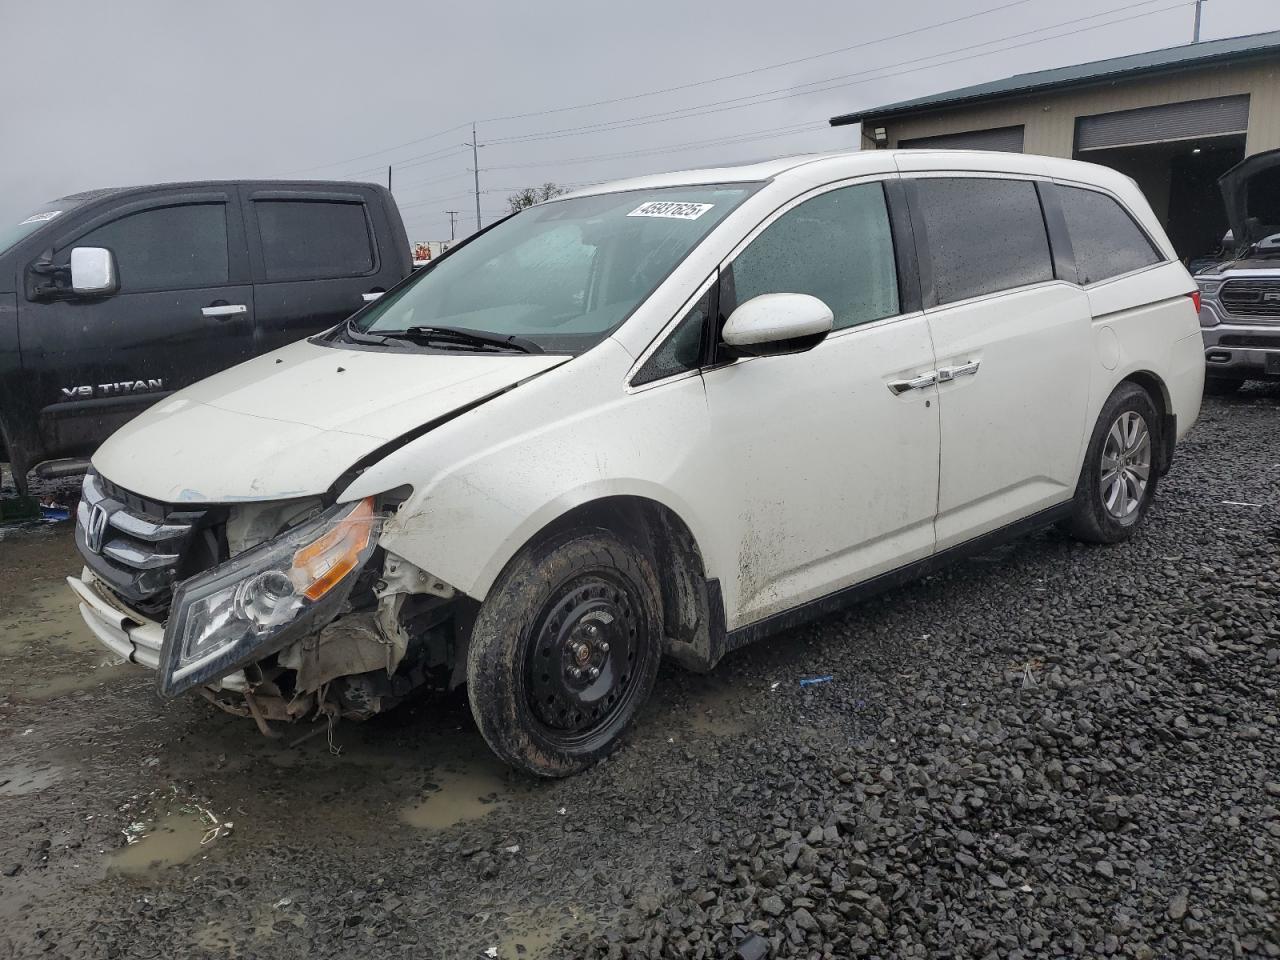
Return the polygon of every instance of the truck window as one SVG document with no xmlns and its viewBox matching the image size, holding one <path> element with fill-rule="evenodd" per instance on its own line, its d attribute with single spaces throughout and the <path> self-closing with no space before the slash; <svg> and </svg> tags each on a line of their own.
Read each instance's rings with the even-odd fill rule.
<svg viewBox="0 0 1280 960">
<path fill-rule="evenodd" d="M 1119 203 L 1107 195 L 1087 189 L 1059 186 L 1058 195 L 1070 238 L 1080 283 L 1087 285 L 1152 265 L 1162 260 L 1150 241 Z"/>
<path fill-rule="evenodd" d="M 89 231 L 59 253 L 58 263 L 69 264 L 71 247 L 101 247 L 111 250 L 116 259 L 121 291 L 174 290 L 224 285 L 229 281 L 228 248 L 225 204 L 207 203 L 154 208 L 127 215 Z"/>
<path fill-rule="evenodd" d="M 306 200 L 255 200 L 254 204 L 261 236 L 266 279 L 273 281 L 361 276 L 372 271 L 374 266 L 374 252 L 364 205 L 358 202 Z"/>
<path fill-rule="evenodd" d="M 943 177 L 915 179 L 914 188 L 919 217 L 923 225 L 939 305 L 1054 279 L 1048 236 L 1035 185 L 1027 180 Z"/>
</svg>

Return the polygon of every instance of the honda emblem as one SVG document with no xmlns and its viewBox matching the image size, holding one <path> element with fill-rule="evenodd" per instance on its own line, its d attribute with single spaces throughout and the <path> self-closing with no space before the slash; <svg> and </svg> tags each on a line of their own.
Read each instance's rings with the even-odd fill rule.
<svg viewBox="0 0 1280 960">
<path fill-rule="evenodd" d="M 85 543 L 87 548 L 95 554 L 100 554 L 102 549 L 109 518 L 109 512 L 100 502 L 92 507 L 85 532 Z"/>
</svg>

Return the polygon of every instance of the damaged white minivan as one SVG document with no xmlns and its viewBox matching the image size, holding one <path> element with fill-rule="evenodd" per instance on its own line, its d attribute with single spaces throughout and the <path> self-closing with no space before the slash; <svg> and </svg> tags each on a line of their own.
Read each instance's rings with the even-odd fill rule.
<svg viewBox="0 0 1280 960">
<path fill-rule="evenodd" d="M 505 761 L 542 776 L 568 775 L 610 752 L 652 689 L 662 656 L 705 671 L 731 650 L 1003 539 L 1055 521 L 1088 542 L 1116 542 L 1133 535 L 1199 406 L 1205 372 L 1194 286 L 1134 182 L 1108 168 L 1011 154 L 871 151 L 671 174 L 600 186 L 530 208 L 477 234 L 331 331 L 254 359 L 165 399 L 114 435 L 95 455 L 78 510 L 77 539 L 86 567 L 71 583 L 87 624 L 108 648 L 156 670 L 162 696 L 194 691 L 269 730 L 304 717 L 368 717 L 420 690 L 465 687 L 482 736 Z"/>
</svg>

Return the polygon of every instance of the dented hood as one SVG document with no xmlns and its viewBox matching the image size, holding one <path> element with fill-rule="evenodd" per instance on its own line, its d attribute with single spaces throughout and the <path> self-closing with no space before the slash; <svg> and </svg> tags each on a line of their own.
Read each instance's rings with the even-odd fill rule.
<svg viewBox="0 0 1280 960">
<path fill-rule="evenodd" d="M 304 341 L 252 360 L 200 382 L 155 405 L 119 430 L 93 456 L 94 467 L 114 483 L 141 495 L 168 503 L 215 503 L 300 497 L 324 492 L 357 461 L 387 443 L 569 360 L 563 355 L 398 352 L 327 347 Z"/>
</svg>

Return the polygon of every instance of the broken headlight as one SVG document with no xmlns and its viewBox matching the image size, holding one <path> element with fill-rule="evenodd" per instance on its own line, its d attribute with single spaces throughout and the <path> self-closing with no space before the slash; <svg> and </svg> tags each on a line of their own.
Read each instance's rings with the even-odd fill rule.
<svg viewBox="0 0 1280 960">
<path fill-rule="evenodd" d="M 161 695 L 172 696 L 199 685 L 216 680 L 251 662 L 278 650 L 335 617 L 375 547 L 380 520 L 375 513 L 372 498 L 331 508 L 320 516 L 181 584 L 175 595 L 160 658 L 159 683 Z"/>
</svg>

